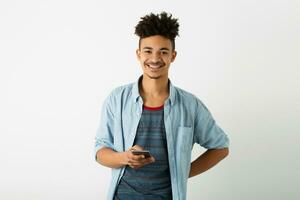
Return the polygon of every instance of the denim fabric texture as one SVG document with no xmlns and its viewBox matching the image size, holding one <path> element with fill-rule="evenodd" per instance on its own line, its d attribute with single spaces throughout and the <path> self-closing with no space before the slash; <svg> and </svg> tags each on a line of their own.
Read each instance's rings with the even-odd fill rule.
<svg viewBox="0 0 300 200">
<path fill-rule="evenodd" d="M 186 200 L 187 182 L 190 170 L 192 147 L 196 143 L 207 149 L 220 149 L 229 147 L 229 140 L 227 134 L 218 126 L 211 113 L 198 97 L 188 92 L 173 85 L 169 79 L 169 96 L 164 105 L 164 120 L 167 144 L 172 191 L 173 200 Z M 123 152 L 133 146 L 134 140 L 136 135 L 137 129 L 143 110 L 143 100 L 139 93 L 139 82 L 143 76 L 141 76 L 138 81 L 114 89 L 105 100 L 101 109 L 101 115 L 95 138 L 95 158 L 97 151 L 104 147 L 108 147 L 118 152 Z M 108 200 L 112 200 L 114 195 L 115 190 L 124 172 L 125 166 L 121 168 L 112 169 L 112 176 L 107 197 Z"/>
</svg>

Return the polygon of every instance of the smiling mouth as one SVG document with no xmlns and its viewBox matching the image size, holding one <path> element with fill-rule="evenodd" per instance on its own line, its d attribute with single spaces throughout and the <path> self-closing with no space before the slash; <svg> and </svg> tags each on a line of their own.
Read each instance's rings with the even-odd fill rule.
<svg viewBox="0 0 300 200">
<path fill-rule="evenodd" d="M 165 65 L 156 65 L 146 64 L 146 66 L 152 69 L 159 69 L 163 67 Z"/>
</svg>

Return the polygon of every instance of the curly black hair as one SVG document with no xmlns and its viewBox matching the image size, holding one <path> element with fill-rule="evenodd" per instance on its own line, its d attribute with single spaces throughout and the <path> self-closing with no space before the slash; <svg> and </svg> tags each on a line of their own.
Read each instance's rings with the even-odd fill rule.
<svg viewBox="0 0 300 200">
<path fill-rule="evenodd" d="M 152 13 L 149 14 L 143 17 L 141 17 L 141 21 L 135 26 L 135 34 L 140 37 L 139 42 L 139 48 L 140 46 L 141 39 L 151 36 L 156 35 L 160 35 L 167 38 L 171 40 L 173 51 L 175 48 L 175 36 L 179 36 L 178 31 L 179 26 L 178 19 L 172 18 L 172 14 L 168 15 L 169 14 L 165 12 L 161 12 L 161 13 L 156 15 Z"/>
</svg>

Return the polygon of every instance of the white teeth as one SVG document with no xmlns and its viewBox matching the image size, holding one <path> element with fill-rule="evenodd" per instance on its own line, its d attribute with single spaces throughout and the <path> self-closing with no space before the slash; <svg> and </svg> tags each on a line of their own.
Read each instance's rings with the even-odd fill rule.
<svg viewBox="0 0 300 200">
<path fill-rule="evenodd" d="M 157 69 L 161 67 L 160 65 L 156 66 L 158 65 L 146 65 L 149 67 L 155 69 Z"/>
</svg>

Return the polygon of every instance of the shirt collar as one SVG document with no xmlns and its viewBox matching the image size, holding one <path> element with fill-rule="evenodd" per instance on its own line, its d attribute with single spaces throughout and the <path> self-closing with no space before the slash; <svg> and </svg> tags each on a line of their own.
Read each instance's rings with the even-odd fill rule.
<svg viewBox="0 0 300 200">
<path fill-rule="evenodd" d="M 138 80 L 134 83 L 132 90 L 132 95 L 134 102 L 137 102 L 139 98 L 141 98 L 139 91 L 139 84 L 142 79 L 143 75 L 141 75 Z M 168 79 L 169 87 L 169 96 L 167 100 L 168 101 L 170 101 L 171 105 L 173 105 L 175 101 L 175 88 L 171 81 L 169 80 L 171 79 Z"/>
</svg>

